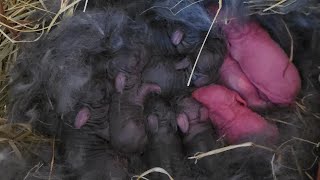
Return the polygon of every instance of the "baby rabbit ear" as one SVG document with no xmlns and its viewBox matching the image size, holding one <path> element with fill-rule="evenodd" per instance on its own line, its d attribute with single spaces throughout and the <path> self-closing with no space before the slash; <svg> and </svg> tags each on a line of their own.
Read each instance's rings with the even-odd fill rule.
<svg viewBox="0 0 320 180">
<path fill-rule="evenodd" d="M 87 107 L 83 107 L 77 114 L 75 119 L 74 126 L 77 129 L 79 129 L 86 124 L 90 117 L 90 112 L 88 108 Z"/>
<path fill-rule="evenodd" d="M 184 113 L 180 113 L 177 118 L 177 123 L 179 127 L 179 128 L 183 133 L 187 133 L 189 129 L 189 121 L 188 116 Z"/>
<path fill-rule="evenodd" d="M 116 77 L 115 80 L 115 87 L 117 91 L 117 92 L 122 93 L 125 87 L 126 79 L 126 78 L 125 74 L 121 72 L 119 72 Z"/>
<path fill-rule="evenodd" d="M 180 43 L 182 40 L 184 35 L 183 31 L 182 31 L 179 29 L 178 29 L 172 33 L 171 38 L 171 42 L 175 45 L 181 44 Z"/>
<path fill-rule="evenodd" d="M 147 130 L 152 133 L 154 133 L 158 132 L 159 124 L 159 120 L 157 116 L 152 114 L 150 115 L 148 115 L 147 120 Z"/>
<path fill-rule="evenodd" d="M 236 97 L 236 101 L 237 101 L 244 106 L 247 106 L 247 102 L 237 93 L 235 99 Z"/>
</svg>

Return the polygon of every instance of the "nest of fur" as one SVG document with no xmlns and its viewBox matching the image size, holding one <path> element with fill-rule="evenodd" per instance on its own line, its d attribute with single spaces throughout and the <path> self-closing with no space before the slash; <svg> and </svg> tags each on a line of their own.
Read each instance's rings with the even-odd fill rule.
<svg viewBox="0 0 320 180">
<path fill-rule="evenodd" d="M 39 146 L 46 144 L 51 144 L 52 140 L 34 133 L 30 124 L 26 123 L 7 123 L 7 114 L 6 109 L 8 101 L 8 92 L 9 71 L 16 60 L 19 49 L 20 43 L 31 43 L 37 41 L 48 32 L 52 27 L 56 25 L 64 18 L 72 15 L 77 5 L 81 1 L 77 0 L 52 1 L 50 0 L 4 0 L 0 2 L 0 152 L 6 151 L 11 152 L 9 156 L 15 156 L 21 160 Z"/>
<path fill-rule="evenodd" d="M 0 2 L 0 84 L 0 151 L 15 156 L 19 160 L 23 161 L 24 156 L 28 157 L 35 152 L 36 147 L 43 145 L 48 146 L 54 145 L 53 140 L 48 139 L 33 132 L 30 124 L 8 124 L 6 121 L 6 106 L 8 102 L 7 96 L 8 84 L 8 73 L 16 59 L 19 49 L 19 42 L 32 42 L 37 41 L 62 19 L 67 16 L 71 16 L 81 0 L 62 0 L 62 2 L 55 5 L 50 4 L 47 8 L 46 4 L 51 0 L 5 0 Z M 274 0 L 262 1 L 246 0 L 240 5 L 248 8 L 246 14 L 258 14 L 262 15 L 269 14 L 286 14 L 292 11 L 298 11 L 303 14 L 318 13 L 320 5 L 316 0 L 299 0 Z M 296 143 L 305 146 L 311 146 L 318 149 L 320 143 L 297 137 L 291 137 L 288 141 L 274 150 L 274 158 L 271 163 L 275 166 L 280 165 L 276 168 L 284 167 L 295 171 L 299 171 L 300 175 L 306 175 L 311 177 L 311 175 L 307 174 L 307 170 L 312 169 L 319 158 L 315 155 L 313 161 L 300 166 L 301 159 L 297 160 L 295 156 L 295 150 Z M 318 98 L 317 92 L 309 92 L 300 96 L 296 103 L 296 109 L 290 113 L 296 114 L 295 119 L 291 117 L 280 117 L 276 114 L 266 115 L 267 119 L 291 126 L 297 126 L 296 122 L 301 121 L 304 127 L 299 127 L 299 129 L 308 133 L 308 129 L 314 121 L 320 121 L 320 115 L 319 111 L 314 111 L 312 105 L 308 104 L 308 99 Z M 290 153 L 291 161 L 296 163 L 292 166 L 280 163 L 283 161 L 289 162 L 283 159 L 282 154 Z M 236 8 L 239 4 L 236 3 L 229 6 Z M 156 168 L 155 172 L 166 172 Z M 35 37 L 35 32 L 40 35 Z M 305 152 L 309 154 L 315 152 Z M 243 147 L 252 147 L 247 145 Z M 223 148 L 221 152 L 226 151 Z M 28 33 L 32 34 L 29 37 Z M 1 153 L 0 154 L 0 162 L 1 160 Z M 314 119 L 311 121 L 307 120 Z"/>
<path fill-rule="evenodd" d="M 44 35 L 63 18 L 67 16 L 72 16 L 75 6 L 81 1 L 64 0 L 59 3 L 59 1 L 39 0 L 4 0 L 0 2 L 0 67 L 0 117 L 4 118 L 6 113 L 8 73 L 13 63 L 15 62 L 19 48 L 19 43 L 29 42 L 31 43 L 39 40 Z M 37 37 L 33 35 L 37 33 Z"/>
</svg>

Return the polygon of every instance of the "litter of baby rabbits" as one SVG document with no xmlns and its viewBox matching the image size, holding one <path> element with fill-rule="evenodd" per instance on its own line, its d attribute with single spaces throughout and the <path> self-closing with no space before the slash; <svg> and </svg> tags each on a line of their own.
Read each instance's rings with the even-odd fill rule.
<svg viewBox="0 0 320 180">
<path fill-rule="evenodd" d="M 319 179 L 320 109 L 320 36 L 318 0 L 268 0 L 233 0 L 132 0 L 1 0 L 0 5 L 0 66 L 0 105 L 0 177 L 5 180 L 33 180 L 48 179 L 52 180 L 173 179 L 178 180 L 241 179 Z"/>
</svg>

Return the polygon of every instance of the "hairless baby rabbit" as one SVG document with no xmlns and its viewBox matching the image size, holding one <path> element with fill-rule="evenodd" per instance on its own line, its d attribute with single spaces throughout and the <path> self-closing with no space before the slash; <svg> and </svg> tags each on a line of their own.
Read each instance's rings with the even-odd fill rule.
<svg viewBox="0 0 320 180">
<path fill-rule="evenodd" d="M 202 87 L 194 91 L 192 95 L 194 98 L 208 108 L 209 112 L 209 116 L 212 122 L 218 130 L 220 136 L 225 138 L 228 143 L 238 143 L 245 140 L 252 139 L 256 139 L 256 141 L 262 141 L 266 143 L 272 143 L 276 142 L 279 135 L 277 127 L 272 124 L 268 123 L 265 119 L 258 114 L 252 111 L 246 106 L 246 102 L 236 92 L 219 85 L 210 85 L 208 86 Z"/>
<path fill-rule="evenodd" d="M 264 99 L 276 104 L 285 105 L 292 104 L 300 90 L 301 82 L 299 74 L 293 63 L 291 62 L 286 54 L 276 42 L 272 40 L 269 34 L 257 23 L 253 21 L 250 21 L 242 25 L 235 20 L 224 26 L 224 28 L 229 44 L 229 51 L 230 55 L 239 65 L 246 76 L 257 89 L 260 96 Z"/>
</svg>

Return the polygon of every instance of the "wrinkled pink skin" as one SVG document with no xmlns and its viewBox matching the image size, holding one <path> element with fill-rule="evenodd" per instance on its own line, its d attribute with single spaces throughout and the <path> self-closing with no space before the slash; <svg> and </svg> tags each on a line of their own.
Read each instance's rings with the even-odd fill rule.
<svg viewBox="0 0 320 180">
<path fill-rule="evenodd" d="M 265 100 L 260 97 L 257 89 L 256 88 L 250 81 L 241 69 L 238 63 L 228 55 L 227 55 L 221 68 L 220 69 L 220 82 L 225 86 L 239 93 L 242 98 L 246 101 L 249 107 L 257 109 L 264 108 L 266 108 L 268 104 Z"/>
<path fill-rule="evenodd" d="M 231 56 L 240 66 L 242 70 L 249 80 L 259 91 L 260 96 L 265 96 L 273 103 L 283 105 L 291 104 L 295 99 L 301 87 L 301 81 L 297 69 L 289 60 L 289 59 L 285 53 L 277 43 L 273 41 L 267 32 L 255 22 L 251 22 L 241 25 L 234 20 L 223 27 L 229 42 L 229 52 Z"/>
<path fill-rule="evenodd" d="M 209 112 L 209 117 L 212 123 L 218 130 L 220 136 L 225 138 L 226 142 L 233 144 L 238 143 L 244 140 L 253 138 L 254 137 L 261 137 L 270 143 L 275 142 L 278 136 L 278 131 L 277 127 L 273 125 L 268 123 L 264 118 L 250 110 L 246 105 L 246 103 L 237 93 L 222 86 L 218 85 L 210 85 L 208 86 L 202 87 L 194 91 L 192 95 L 194 98 L 208 108 Z"/>
<path fill-rule="evenodd" d="M 86 124 L 90 117 L 90 112 L 88 108 L 87 107 L 83 107 L 77 114 L 77 115 L 75 119 L 74 126 L 76 129 L 80 129 L 82 126 Z"/>
</svg>

